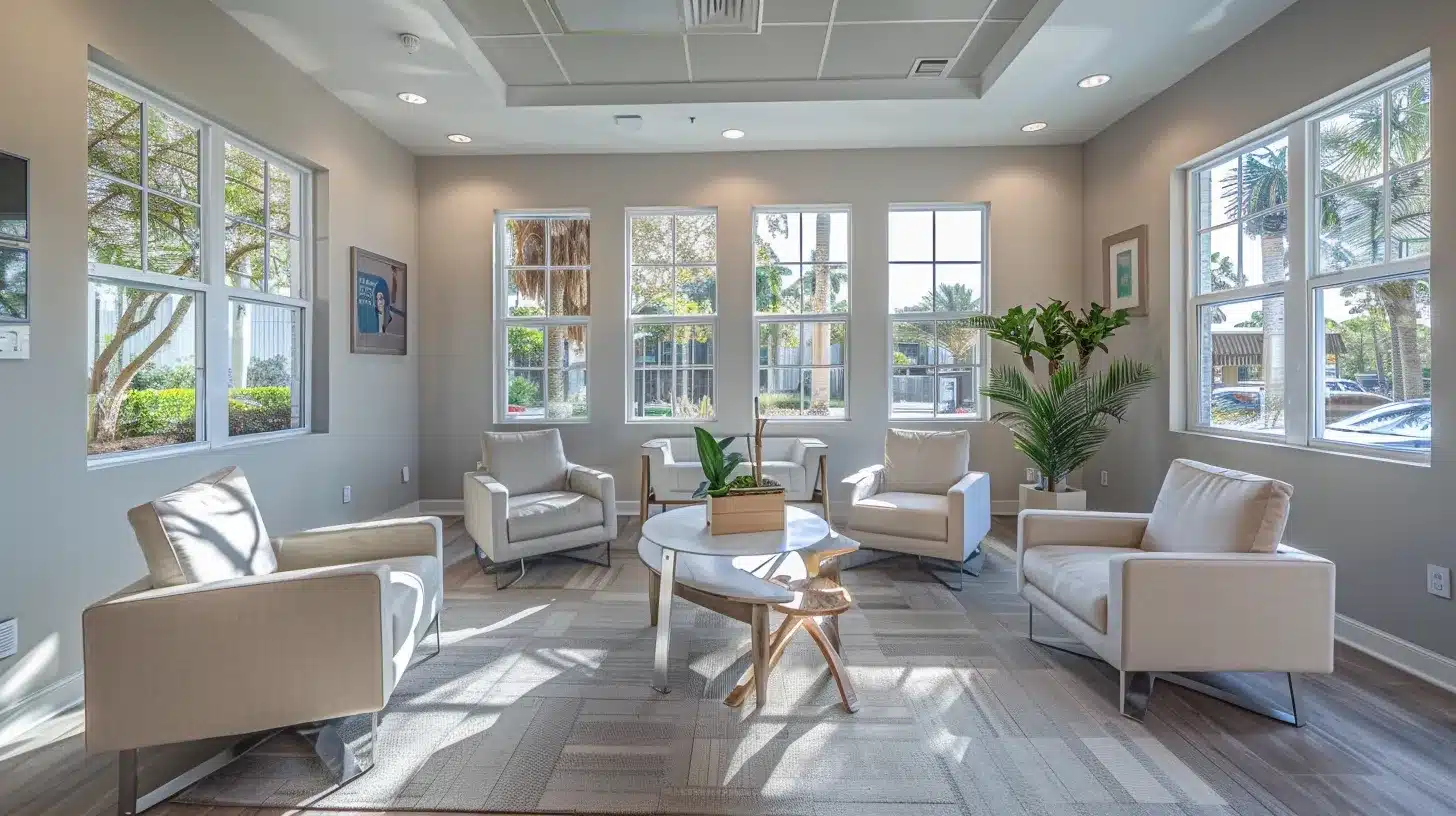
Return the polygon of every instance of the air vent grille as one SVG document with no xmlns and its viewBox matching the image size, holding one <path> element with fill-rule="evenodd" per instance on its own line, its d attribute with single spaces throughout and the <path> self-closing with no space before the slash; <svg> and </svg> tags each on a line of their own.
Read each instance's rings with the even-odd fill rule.
<svg viewBox="0 0 1456 816">
<path fill-rule="evenodd" d="M 18 624 L 15 618 L 8 618 L 0 622 L 0 659 L 11 657 L 18 652 Z"/>
<path fill-rule="evenodd" d="M 760 0 L 683 0 L 683 17 L 687 31 L 730 31 L 757 32 Z"/>
<path fill-rule="evenodd" d="M 908 77 L 913 79 L 918 78 L 939 78 L 944 75 L 950 64 L 950 58 L 919 58 L 914 61 Z"/>
</svg>

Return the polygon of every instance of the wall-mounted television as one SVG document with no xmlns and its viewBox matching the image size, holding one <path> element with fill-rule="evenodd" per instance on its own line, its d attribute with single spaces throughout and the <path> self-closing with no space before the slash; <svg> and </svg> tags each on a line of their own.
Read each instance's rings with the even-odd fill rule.
<svg viewBox="0 0 1456 816">
<path fill-rule="evenodd" d="M 28 161 L 24 158 L 0 151 L 0 239 L 29 241 L 29 206 Z"/>
</svg>

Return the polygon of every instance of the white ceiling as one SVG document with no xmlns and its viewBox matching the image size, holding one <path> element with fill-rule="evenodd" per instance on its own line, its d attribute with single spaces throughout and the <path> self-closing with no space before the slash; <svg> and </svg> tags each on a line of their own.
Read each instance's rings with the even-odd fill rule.
<svg viewBox="0 0 1456 816">
<path fill-rule="evenodd" d="M 216 0 L 217 5 L 407 148 L 425 154 L 703 151 L 864 147 L 1064 144 L 1084 141 L 1271 18 L 1294 0 L 763 0 L 753 33 L 580 31 L 572 23 L 598 16 L 591 0 Z M 945 79 L 906 79 L 915 57 L 951 59 Z M 682 7 L 679 0 L 629 0 L 642 13 Z M 1093 73 L 1111 73 L 1114 81 L 1096 90 L 1078 89 L 1076 80 Z M 409 55 L 397 40 L 405 30 L 421 37 L 419 52 Z M 630 131 L 613 123 L 619 113 L 642 116 L 642 128 Z M 417 107 L 396 99 L 401 90 L 422 94 L 430 103 Z M 1021 133 L 1020 125 L 1037 119 L 1050 123 L 1041 133 Z M 733 142 L 719 136 L 723 128 L 743 128 L 748 137 Z M 475 142 L 460 146 L 444 140 L 447 133 L 468 133 Z"/>
</svg>

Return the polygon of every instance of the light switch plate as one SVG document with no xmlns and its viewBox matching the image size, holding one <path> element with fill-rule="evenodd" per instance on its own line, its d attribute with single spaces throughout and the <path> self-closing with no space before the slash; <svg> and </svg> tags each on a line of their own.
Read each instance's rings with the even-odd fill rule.
<svg viewBox="0 0 1456 816">
<path fill-rule="evenodd" d="M 1441 566 L 1427 564 L 1427 590 L 1430 594 L 1447 599 L 1452 599 L 1451 572 L 1449 568 Z"/>
<path fill-rule="evenodd" d="M 346 504 L 352 502 L 352 487 L 347 485 L 343 487 L 342 494 L 342 501 Z"/>
<path fill-rule="evenodd" d="M 15 655 L 18 651 L 18 621 L 14 618 L 8 618 L 0 621 L 0 659 L 4 659 Z"/>
<path fill-rule="evenodd" d="M 402 482 L 406 484 L 410 482 L 410 470 L 408 465 L 402 467 L 401 476 Z"/>
<path fill-rule="evenodd" d="M 0 324 L 0 360 L 24 360 L 30 358 L 30 325 L 12 325 Z"/>
</svg>

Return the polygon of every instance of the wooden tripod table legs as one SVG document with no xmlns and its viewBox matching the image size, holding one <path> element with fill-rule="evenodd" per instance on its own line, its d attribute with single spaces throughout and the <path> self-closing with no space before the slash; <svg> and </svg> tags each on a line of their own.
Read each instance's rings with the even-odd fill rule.
<svg viewBox="0 0 1456 816">
<path fill-rule="evenodd" d="M 767 677 L 779 661 L 793 635 L 801 628 L 806 630 L 819 648 L 836 683 L 844 708 L 852 714 L 858 709 L 857 695 L 840 655 L 837 615 L 850 608 L 850 597 L 845 589 L 826 577 L 818 576 L 784 583 L 797 594 L 795 600 L 787 604 L 777 604 L 772 608 L 785 614 L 786 618 L 775 633 L 764 654 L 755 651 L 753 664 L 725 699 L 725 704 L 734 707 L 742 705 L 752 689 L 758 694 L 758 706 L 764 705 Z"/>
</svg>

